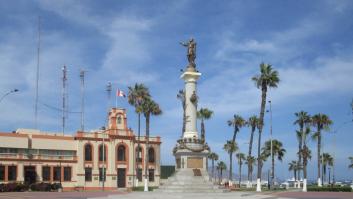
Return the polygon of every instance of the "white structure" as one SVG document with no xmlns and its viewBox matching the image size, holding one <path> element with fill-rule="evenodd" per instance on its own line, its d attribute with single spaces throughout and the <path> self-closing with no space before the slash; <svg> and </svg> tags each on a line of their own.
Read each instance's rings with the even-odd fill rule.
<svg viewBox="0 0 353 199">
<path fill-rule="evenodd" d="M 201 73 L 193 71 L 190 70 L 183 73 L 180 78 L 184 80 L 185 82 L 185 94 L 186 102 L 185 100 L 186 106 L 186 111 L 185 109 L 187 121 L 186 119 L 185 131 L 183 135 L 183 138 L 198 138 L 197 125 L 197 110 L 196 103 L 194 103 L 190 100 L 193 96 L 193 95 L 197 97 L 196 95 L 196 91 L 197 81 L 201 75 Z"/>
</svg>

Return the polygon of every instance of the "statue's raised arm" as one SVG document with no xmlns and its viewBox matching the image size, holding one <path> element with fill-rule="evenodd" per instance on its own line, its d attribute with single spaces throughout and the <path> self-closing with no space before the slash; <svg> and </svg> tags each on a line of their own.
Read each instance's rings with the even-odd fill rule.
<svg viewBox="0 0 353 199">
<path fill-rule="evenodd" d="M 187 58 L 189 62 L 189 66 L 195 68 L 196 66 L 195 62 L 196 56 L 196 43 L 192 37 L 188 42 L 180 42 L 180 44 L 186 47 L 187 47 Z"/>
</svg>

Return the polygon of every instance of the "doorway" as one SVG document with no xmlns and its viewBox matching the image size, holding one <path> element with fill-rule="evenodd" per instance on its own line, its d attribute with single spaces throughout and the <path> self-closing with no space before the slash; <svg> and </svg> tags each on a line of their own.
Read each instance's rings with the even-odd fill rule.
<svg viewBox="0 0 353 199">
<path fill-rule="evenodd" d="M 124 168 L 118 168 L 117 171 L 117 182 L 118 188 L 122 188 L 126 187 L 126 169 Z"/>
<path fill-rule="evenodd" d="M 24 166 L 24 180 L 25 184 L 32 184 L 36 182 L 36 176 L 37 178 L 35 166 Z"/>
</svg>

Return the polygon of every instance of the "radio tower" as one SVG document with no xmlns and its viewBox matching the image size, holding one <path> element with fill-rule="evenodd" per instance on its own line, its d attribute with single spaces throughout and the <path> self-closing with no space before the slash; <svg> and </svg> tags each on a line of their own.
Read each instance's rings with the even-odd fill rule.
<svg viewBox="0 0 353 199">
<path fill-rule="evenodd" d="M 67 73 L 67 69 L 65 65 L 64 65 L 62 69 L 63 73 L 62 81 L 63 85 L 61 86 L 63 86 L 62 91 L 62 135 L 66 134 L 65 133 L 66 111 L 67 113 L 66 108 L 66 89 Z"/>
<path fill-rule="evenodd" d="M 38 103 L 39 91 L 38 93 L 39 87 L 39 73 L 40 55 L 40 48 L 41 32 L 41 28 L 40 23 L 41 19 L 39 15 L 38 20 L 38 37 L 37 54 L 37 59 L 36 76 L 36 82 L 35 99 L 35 122 L 34 120 L 35 125 L 35 129 L 39 128 L 38 127 Z"/>
<path fill-rule="evenodd" d="M 84 132 L 84 81 L 85 73 L 86 71 L 82 69 L 81 69 L 80 73 L 81 87 L 81 132 Z"/>
<path fill-rule="evenodd" d="M 107 105 L 107 107 L 108 115 L 110 110 L 111 104 L 110 105 L 111 100 L 111 96 L 112 86 L 111 82 L 108 82 L 107 87 L 106 85 L 107 97 L 107 101 L 108 99 Z M 109 115 L 107 118 L 107 126 L 108 124 L 107 128 L 109 128 Z"/>
</svg>

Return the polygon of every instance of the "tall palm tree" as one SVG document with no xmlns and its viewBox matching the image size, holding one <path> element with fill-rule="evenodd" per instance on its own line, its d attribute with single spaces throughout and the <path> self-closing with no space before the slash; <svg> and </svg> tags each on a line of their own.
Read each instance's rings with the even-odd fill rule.
<svg viewBox="0 0 353 199">
<path fill-rule="evenodd" d="M 297 164 L 298 162 L 298 168 L 300 168 L 301 167 L 302 163 L 302 156 L 300 152 L 302 150 L 303 140 L 301 139 L 304 132 L 304 126 L 308 123 L 310 122 L 310 117 L 307 112 L 303 111 L 302 111 L 295 113 L 296 119 L 294 123 L 295 126 L 297 124 L 299 127 L 299 132 L 296 132 L 300 134 L 296 137 L 300 138 L 298 140 L 298 159 Z M 298 171 L 298 179 L 300 179 L 300 169 Z M 300 186 L 300 182 L 298 185 Z"/>
<path fill-rule="evenodd" d="M 252 155 L 252 151 L 253 141 L 254 133 L 259 124 L 259 120 L 255 114 L 248 119 L 247 124 L 251 129 L 250 139 L 249 144 L 249 149 L 247 158 L 249 158 L 253 157 Z M 253 167 L 252 169 L 253 164 L 247 164 L 248 166 L 248 187 L 250 187 L 250 174 L 252 177 L 252 173 Z M 252 183 L 252 178 L 251 181 Z"/>
<path fill-rule="evenodd" d="M 328 153 L 323 153 L 321 156 L 322 160 L 323 172 L 323 181 L 324 183 L 326 179 L 327 181 L 326 176 L 327 170 L 327 166 L 333 166 L 333 157 Z"/>
<path fill-rule="evenodd" d="M 233 136 L 232 141 L 235 142 L 237 134 L 240 130 L 240 128 L 244 127 L 246 125 L 246 121 L 240 116 L 236 114 L 235 114 L 233 118 L 232 119 L 227 121 L 228 125 L 234 127 Z"/>
<path fill-rule="evenodd" d="M 351 161 L 350 165 L 347 167 L 353 169 L 353 157 L 349 157 L 349 160 Z M 353 104 L 353 103 L 352 103 Z M 353 105 L 352 106 L 353 106 Z"/>
<path fill-rule="evenodd" d="M 256 160 L 254 156 L 247 156 L 245 164 L 249 165 L 248 166 L 248 185 L 249 187 L 247 188 L 252 187 L 252 184 L 251 183 L 253 179 L 252 180 L 253 172 L 253 167 L 255 163 Z"/>
<path fill-rule="evenodd" d="M 299 143 L 303 143 L 303 145 L 302 146 L 299 146 L 299 150 L 297 154 L 301 156 L 302 159 L 302 152 L 303 146 L 305 144 L 307 136 L 309 136 L 310 132 L 310 128 L 307 127 L 304 131 L 303 133 L 299 131 L 296 131 L 296 135 L 298 142 Z M 298 163 L 299 161 L 298 159 L 297 164 L 297 170 L 299 175 L 299 171 L 303 170 L 304 164 L 303 162 Z M 300 188 L 300 176 L 298 175 L 297 182 L 298 188 Z M 306 126 L 310 125 L 310 116 L 309 118 L 309 122 L 305 123 L 305 127 Z M 303 175 L 303 178 L 306 179 L 306 176 Z M 304 162 L 304 160 L 302 161 Z"/>
<path fill-rule="evenodd" d="M 307 192 L 307 168 L 308 160 L 311 159 L 311 151 L 308 147 L 306 143 L 306 139 L 304 139 L 303 147 L 301 152 L 303 159 L 303 178 L 304 176 L 303 183 L 303 192 Z M 307 132 L 310 132 L 310 128 L 308 126 L 306 129 Z"/>
<path fill-rule="evenodd" d="M 226 170 L 227 169 L 226 164 L 222 161 L 218 162 L 216 169 L 220 172 L 219 184 L 220 182 L 221 184 L 221 180 L 223 177 L 223 170 Z"/>
<path fill-rule="evenodd" d="M 217 154 L 213 152 L 211 152 L 208 156 L 208 157 L 212 162 L 212 179 L 216 178 L 215 177 L 214 172 L 214 162 L 218 160 L 219 158 L 218 154 Z"/>
<path fill-rule="evenodd" d="M 272 142 L 272 155 L 271 159 L 272 163 L 272 169 L 271 178 L 272 178 L 271 182 L 274 183 L 275 169 L 275 163 L 274 165 L 275 159 L 275 155 L 279 161 L 283 161 L 282 160 L 286 151 L 283 147 L 283 143 L 275 139 L 273 139 Z M 269 140 L 265 142 L 263 149 L 265 156 L 270 157 L 271 155 L 271 140 Z"/>
<path fill-rule="evenodd" d="M 279 75 L 277 71 L 272 69 L 272 65 L 268 64 L 262 63 L 260 65 L 260 74 L 256 76 L 255 75 L 252 79 L 255 83 L 257 88 L 262 90 L 261 91 L 262 95 L 261 96 L 261 104 L 259 120 L 259 125 L 258 132 L 259 130 L 258 143 L 258 160 L 257 181 L 257 191 L 261 191 L 261 173 L 262 171 L 260 166 L 261 164 L 261 150 L 260 152 L 261 146 L 261 134 L 263 129 L 264 119 L 264 115 L 266 103 L 266 97 L 268 88 L 275 88 L 277 87 L 280 80 Z"/>
<path fill-rule="evenodd" d="M 239 170 L 239 187 L 241 186 L 242 170 L 243 161 L 246 159 L 245 156 L 245 154 L 243 153 L 237 153 L 236 156 L 237 160 L 238 158 Z"/>
<path fill-rule="evenodd" d="M 138 149 L 140 149 L 140 134 L 141 120 L 142 106 L 141 106 L 144 100 L 150 98 L 150 94 L 148 88 L 143 84 L 136 83 L 134 86 L 128 87 L 128 103 L 133 106 L 135 107 L 135 111 L 138 115 Z M 135 157 L 133 162 L 135 170 L 136 170 L 137 173 L 137 169 L 136 158 L 140 159 L 142 157 Z M 136 156 L 140 156 L 141 155 L 139 151 Z M 136 182 L 132 183 L 135 184 L 135 183 Z"/>
<path fill-rule="evenodd" d="M 289 171 L 293 171 L 295 182 L 297 179 L 298 164 L 297 161 L 291 161 L 289 164 L 289 168 L 288 169 Z"/>
<path fill-rule="evenodd" d="M 211 118 L 213 113 L 214 112 L 206 108 L 201 108 L 197 113 L 197 118 L 201 120 L 201 140 L 203 144 L 205 141 L 205 129 L 204 120 L 207 120 Z"/>
<path fill-rule="evenodd" d="M 147 99 L 142 102 L 142 111 L 143 111 L 146 123 L 146 143 L 145 162 L 145 191 L 148 191 L 148 158 L 149 160 L 147 149 L 148 151 L 149 145 L 149 139 L 150 123 L 150 119 L 151 115 L 157 116 L 162 114 L 162 111 L 157 103 L 150 98 Z"/>
<path fill-rule="evenodd" d="M 324 130 L 328 131 L 330 126 L 333 122 L 332 121 L 327 115 L 319 113 L 319 114 L 314 115 L 312 118 L 312 124 L 315 128 L 316 126 L 317 131 L 313 136 L 313 138 L 317 139 L 317 151 L 318 165 L 317 163 L 318 169 L 318 181 L 317 179 L 318 186 L 322 187 L 321 181 L 320 174 L 321 176 L 320 168 L 321 159 L 320 161 L 321 152 L 320 154 L 321 146 L 321 131 Z"/>
<path fill-rule="evenodd" d="M 186 115 L 186 104 L 185 91 L 183 90 L 179 90 L 177 95 L 177 99 L 179 99 L 181 101 L 183 110 L 183 118 L 182 133 L 182 138 L 183 136 L 185 131 L 186 125 L 187 116 Z"/>
<path fill-rule="evenodd" d="M 232 163 L 233 153 L 237 151 L 238 150 L 238 146 L 236 142 L 230 141 L 228 140 L 226 144 L 225 144 L 223 148 L 229 155 L 229 161 L 230 159 L 229 168 L 229 181 L 232 181 Z"/>
</svg>

